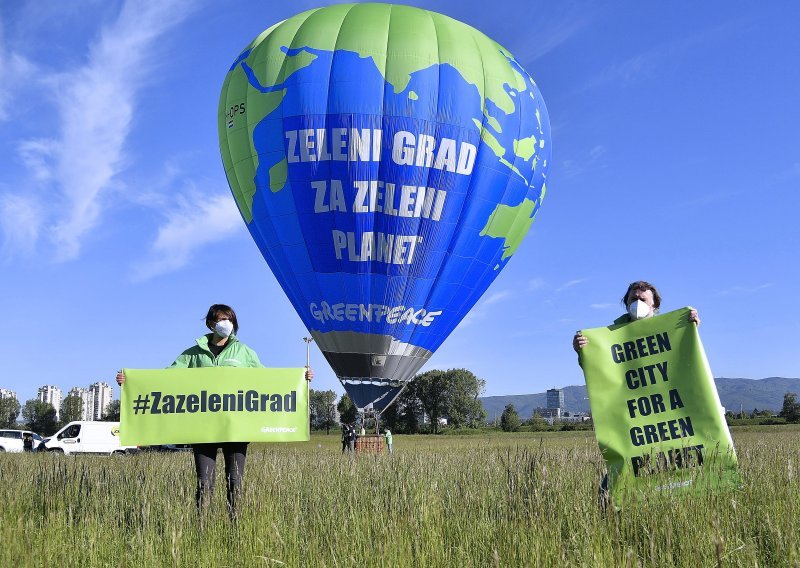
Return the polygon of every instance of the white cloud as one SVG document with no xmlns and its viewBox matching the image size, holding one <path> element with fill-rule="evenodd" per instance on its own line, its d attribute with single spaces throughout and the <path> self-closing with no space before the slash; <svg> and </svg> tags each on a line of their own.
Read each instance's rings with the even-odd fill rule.
<svg viewBox="0 0 800 568">
<path fill-rule="evenodd" d="M 180 182 L 191 185 L 187 180 L 191 179 L 192 171 L 181 166 L 180 162 L 177 158 L 171 157 L 158 169 L 154 169 L 135 179 L 126 176 L 126 186 L 137 187 L 136 191 L 122 191 L 117 196 L 136 206 L 160 211 L 172 205 L 176 191 L 176 187 Z"/>
<path fill-rule="evenodd" d="M 151 258 L 136 266 L 135 279 L 140 281 L 181 268 L 189 263 L 197 250 L 232 236 L 242 229 L 242 219 L 232 196 L 228 193 L 210 197 L 193 192 L 179 198 L 177 206 L 168 208 L 167 221 L 160 228 L 151 252 Z"/>
<path fill-rule="evenodd" d="M 589 152 L 589 158 L 593 161 L 598 159 L 603 156 L 606 152 L 606 147 L 602 145 L 595 145 Z"/>
<path fill-rule="evenodd" d="M 127 1 L 115 22 L 103 28 L 94 44 L 89 49 L 88 61 L 84 67 L 57 76 L 45 86 L 58 96 L 56 100 L 60 123 L 58 137 L 52 140 L 30 140 L 20 144 L 19 151 L 24 163 L 29 166 L 37 179 L 54 179 L 58 205 L 49 235 L 56 248 L 56 256 L 62 260 L 74 259 L 80 252 L 82 238 L 97 224 L 102 208 L 102 194 L 112 186 L 113 178 L 125 168 L 129 159 L 125 152 L 125 144 L 134 118 L 136 97 L 156 64 L 155 43 L 169 30 L 183 20 L 188 10 L 188 3 L 159 1 L 143 2 Z"/>
<path fill-rule="evenodd" d="M 762 283 L 762 284 L 751 286 L 746 286 L 736 285 L 716 292 L 716 296 L 741 295 L 747 295 L 755 293 L 773 286 L 773 283 Z"/>
<path fill-rule="evenodd" d="M 495 293 L 494 293 L 487 297 L 482 303 L 487 306 L 494 304 L 507 298 L 512 294 L 508 291 L 500 291 Z"/>
<path fill-rule="evenodd" d="M 566 178 L 570 178 L 589 173 L 606 168 L 606 164 L 603 158 L 607 152 L 607 148 L 602 145 L 597 145 L 586 151 L 584 150 L 581 154 L 573 159 L 565 159 L 560 162 L 560 173 Z"/>
<path fill-rule="evenodd" d="M 10 118 L 9 111 L 9 107 L 13 99 L 15 91 L 35 73 L 35 66 L 27 59 L 18 53 L 7 50 L 5 46 L 4 31 L 2 21 L 0 21 L 0 121 L 4 121 Z"/>
<path fill-rule="evenodd" d="M 582 278 L 580 279 L 574 279 L 566 282 L 557 288 L 556 288 L 555 292 L 560 292 L 567 289 L 575 286 L 587 280 Z"/>
<path fill-rule="evenodd" d="M 476 321 L 481 319 L 487 315 L 491 306 L 511 297 L 512 297 L 511 291 L 501 290 L 490 295 L 479 301 L 467 314 L 462 320 L 459 325 L 461 327 L 465 327 L 470 325 Z"/>
<path fill-rule="evenodd" d="M 32 252 L 37 241 L 42 224 L 41 207 L 33 198 L 8 193 L 0 196 L 0 225 L 3 235 L 2 256 L 8 258 L 23 254 L 28 254 Z"/>
<path fill-rule="evenodd" d="M 603 310 L 608 309 L 616 305 L 617 304 L 611 303 L 594 303 L 589 306 L 593 309 Z"/>
<path fill-rule="evenodd" d="M 732 34 L 747 22 L 741 19 L 737 19 L 717 24 L 690 36 L 679 37 L 670 41 L 657 45 L 646 51 L 635 55 L 622 62 L 613 64 L 587 84 L 587 88 L 591 88 L 610 82 L 621 82 L 626 83 L 644 79 L 662 78 L 665 66 L 674 65 L 680 58 L 697 50 L 699 46 L 718 43 L 729 38 Z"/>
<path fill-rule="evenodd" d="M 565 5 L 553 4 L 562 8 L 562 14 L 555 15 L 552 10 L 547 12 L 547 21 L 541 21 L 538 26 L 528 18 L 524 19 L 527 30 L 517 36 L 525 39 L 523 45 L 512 45 L 508 46 L 519 61 L 535 61 L 559 46 L 567 42 L 591 22 L 592 17 L 588 12 L 588 7 L 565 7 Z M 530 33 L 531 28 L 538 31 L 535 33 Z"/>
<path fill-rule="evenodd" d="M 533 278 L 528 283 L 528 290 L 531 291 L 539 290 L 545 286 L 545 281 L 540 278 Z"/>
<path fill-rule="evenodd" d="M 47 181 L 51 179 L 52 175 L 52 169 L 50 161 L 57 149 L 56 141 L 51 139 L 29 139 L 20 143 L 17 149 L 19 155 L 23 163 L 31 172 L 35 180 L 40 181 Z"/>
</svg>

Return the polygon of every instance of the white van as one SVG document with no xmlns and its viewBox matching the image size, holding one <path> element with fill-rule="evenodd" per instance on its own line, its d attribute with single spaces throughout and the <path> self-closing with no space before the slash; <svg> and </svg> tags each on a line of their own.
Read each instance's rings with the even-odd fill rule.
<svg viewBox="0 0 800 568">
<path fill-rule="evenodd" d="M 134 446 L 121 446 L 119 436 L 119 422 L 85 421 L 75 421 L 69 423 L 51 437 L 45 439 L 38 450 L 63 453 L 67 455 L 74 454 L 93 454 L 120 455 L 134 452 L 138 449 Z"/>
</svg>

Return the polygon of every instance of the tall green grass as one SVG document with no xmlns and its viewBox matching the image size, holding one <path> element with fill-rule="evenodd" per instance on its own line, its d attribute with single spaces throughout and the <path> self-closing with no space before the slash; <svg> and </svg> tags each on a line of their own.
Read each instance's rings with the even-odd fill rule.
<svg viewBox="0 0 800 568">
<path fill-rule="evenodd" d="M 480 436 L 395 436 L 395 456 L 342 456 L 337 436 L 313 436 L 311 443 L 279 446 L 250 445 L 239 521 L 234 526 L 226 515 L 221 455 L 218 464 L 217 489 L 204 527 L 199 524 L 194 504 L 194 472 L 191 454 L 147 454 L 116 458 L 0 454 L 0 566 L 450 566 L 800 566 L 800 479 L 800 431 L 777 426 L 734 433 L 744 482 L 742 491 L 691 498 L 676 496 L 605 514 L 597 505 L 597 490 L 603 467 L 594 437 L 586 432 L 503 434 Z"/>
</svg>

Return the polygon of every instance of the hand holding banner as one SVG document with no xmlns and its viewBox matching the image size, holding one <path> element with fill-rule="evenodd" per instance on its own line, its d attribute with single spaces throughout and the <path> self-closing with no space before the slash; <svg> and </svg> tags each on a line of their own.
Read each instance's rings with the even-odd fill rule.
<svg viewBox="0 0 800 568">
<path fill-rule="evenodd" d="M 172 368 L 160 370 L 124 369 L 126 380 L 122 388 L 120 437 L 122 445 L 152 445 L 178 443 L 243 442 L 284 442 L 309 440 L 308 387 L 303 368 L 274 369 L 260 368 L 204 367 L 200 368 Z"/>
<path fill-rule="evenodd" d="M 608 466 L 610 492 L 615 497 L 632 488 L 681 489 L 705 490 L 710 487 L 739 485 L 735 451 L 724 417 L 714 381 L 695 324 L 689 321 L 689 307 L 655 317 L 607 327 L 581 330 L 589 342 L 580 352 L 580 362 L 584 371 L 598 443 Z"/>
</svg>

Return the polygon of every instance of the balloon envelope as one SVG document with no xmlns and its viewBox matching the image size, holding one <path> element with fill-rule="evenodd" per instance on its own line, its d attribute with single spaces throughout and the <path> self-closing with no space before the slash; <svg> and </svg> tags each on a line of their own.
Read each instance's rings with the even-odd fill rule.
<svg viewBox="0 0 800 568">
<path fill-rule="evenodd" d="M 543 201 L 550 150 L 550 130 L 546 107 L 534 82 L 507 50 L 468 25 L 436 13 L 411 7 L 382 4 L 335 5 L 299 14 L 264 31 L 236 58 L 225 79 L 219 106 L 220 148 L 227 177 L 238 206 L 256 244 L 316 342 L 357 407 L 386 408 L 479 299 L 517 249 Z"/>
</svg>

